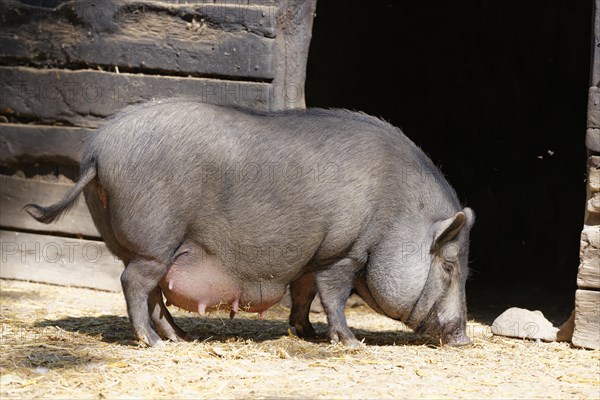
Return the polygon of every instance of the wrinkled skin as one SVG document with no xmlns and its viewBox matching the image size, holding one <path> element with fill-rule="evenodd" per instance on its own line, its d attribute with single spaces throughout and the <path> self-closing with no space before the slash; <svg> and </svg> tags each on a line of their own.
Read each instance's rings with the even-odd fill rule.
<svg viewBox="0 0 600 400">
<path fill-rule="evenodd" d="M 37 219 L 48 224 L 70 208 L 82 190 L 95 223 L 107 245 L 126 265 L 121 279 L 132 328 L 138 339 L 151 346 L 164 339 L 183 340 L 186 335 L 175 323 L 163 301 L 200 314 L 220 308 L 229 309 L 232 317 L 239 311 L 263 313 L 279 301 L 289 284 L 293 303 L 289 322 L 301 336 L 315 335 L 309 320 L 310 304 L 318 291 L 327 316 L 329 338 L 353 347 L 360 344 L 347 325 L 344 308 L 352 289 L 361 295 L 374 310 L 405 323 L 419 332 L 441 338 L 442 342 L 458 346 L 470 342 L 466 334 L 465 282 L 468 271 L 468 236 L 475 217 L 470 209 L 461 207 L 454 192 L 433 163 L 398 128 L 363 114 L 340 110 L 301 110 L 265 113 L 215 106 L 181 98 L 134 107 L 114 117 L 86 144 L 82 157 L 80 180 L 61 202 L 46 208 L 29 204 L 26 209 Z"/>
</svg>

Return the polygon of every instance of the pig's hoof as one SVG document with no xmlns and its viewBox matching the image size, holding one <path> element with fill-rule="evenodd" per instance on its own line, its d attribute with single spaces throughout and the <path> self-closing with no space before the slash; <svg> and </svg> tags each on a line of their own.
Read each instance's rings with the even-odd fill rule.
<svg viewBox="0 0 600 400">
<path fill-rule="evenodd" d="M 189 340 L 187 337 L 188 335 L 186 332 L 176 326 L 175 326 L 168 332 L 167 332 L 163 335 L 161 335 L 163 339 L 170 340 L 168 341 L 175 342 L 185 342 Z"/>
<path fill-rule="evenodd" d="M 141 343 L 147 347 L 161 347 L 165 346 L 166 343 L 167 342 L 161 339 L 160 339 L 152 341 L 148 341 L 147 338 L 144 337 L 139 339 Z"/>
<path fill-rule="evenodd" d="M 329 336 L 332 343 L 341 343 L 345 346 L 350 349 L 359 349 L 364 347 L 364 344 L 355 338 L 351 333 L 346 335 L 333 331 L 332 333 L 330 330 Z"/>
<path fill-rule="evenodd" d="M 182 337 L 178 335 L 170 335 L 164 338 L 162 338 L 175 343 L 185 342 L 188 340 L 184 337 Z"/>
<path fill-rule="evenodd" d="M 365 345 L 360 341 L 355 338 L 348 338 L 342 340 L 342 344 L 348 348 L 348 349 L 355 350 L 361 349 L 365 347 Z"/>
<path fill-rule="evenodd" d="M 296 331 L 298 337 L 305 338 L 312 338 L 316 337 L 316 333 L 314 329 L 310 323 L 306 326 L 300 325 L 301 324 L 297 324 L 293 327 L 295 327 Z"/>
<path fill-rule="evenodd" d="M 154 347 L 157 343 L 162 341 L 159 335 L 153 331 L 149 331 L 151 332 L 145 333 L 136 332 L 136 336 L 138 340 L 144 344 L 149 347 Z"/>
</svg>

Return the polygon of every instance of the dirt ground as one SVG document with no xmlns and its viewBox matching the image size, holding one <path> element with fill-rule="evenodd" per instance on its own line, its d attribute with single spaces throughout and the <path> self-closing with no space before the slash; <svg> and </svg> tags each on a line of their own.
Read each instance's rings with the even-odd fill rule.
<svg viewBox="0 0 600 400">
<path fill-rule="evenodd" d="M 181 327 L 199 336 L 197 341 L 186 343 L 169 343 L 159 348 L 144 348 L 134 341 L 126 318 L 125 303 L 121 294 L 6 280 L 1 280 L 0 395 L 4 398 L 278 398 L 600 398 L 600 351 L 576 349 L 565 343 L 543 343 L 492 336 L 488 325 L 469 320 L 468 329 L 474 344 L 464 348 L 439 347 L 413 334 L 399 323 L 374 313 L 364 306 L 347 309 L 348 321 L 355 334 L 367 344 L 363 349 L 351 351 L 322 339 L 309 342 L 295 337 L 286 322 L 289 310 L 279 305 L 270 310 L 266 320 L 258 320 L 256 314 L 239 314 L 233 321 L 225 314 L 213 314 L 204 318 L 174 309 L 175 318 Z M 311 314 L 317 331 L 324 333 L 326 325 L 323 314 Z"/>
</svg>

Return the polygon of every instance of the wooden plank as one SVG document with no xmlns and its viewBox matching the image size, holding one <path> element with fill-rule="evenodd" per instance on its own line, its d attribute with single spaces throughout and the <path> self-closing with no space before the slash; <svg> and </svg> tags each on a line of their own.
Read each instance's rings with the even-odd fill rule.
<svg viewBox="0 0 600 400">
<path fill-rule="evenodd" d="M 183 75 L 271 80 L 274 76 L 273 63 L 275 40 L 244 29 L 231 30 L 230 24 L 259 21 L 269 8 L 261 7 L 237 7 L 230 5 L 172 5 L 155 2 L 135 2 L 126 6 L 120 3 L 113 9 L 80 8 L 67 12 L 66 5 L 25 20 L 8 20 L 0 26 L 0 63 L 7 65 L 31 65 L 47 67 L 71 67 L 99 66 L 114 71 L 116 66 L 123 71 Z M 109 12 L 117 19 L 113 29 L 103 29 L 104 18 L 96 18 L 96 13 Z M 73 16 L 78 10 L 81 15 Z"/>
<path fill-rule="evenodd" d="M 26 67 L 0 67 L 0 113 L 12 122 L 35 119 L 45 124 L 63 123 L 78 126 L 95 128 L 102 124 L 105 118 L 114 114 L 127 105 L 162 98 L 178 96 L 191 97 L 210 103 L 242 106 L 262 110 L 269 110 L 273 94 L 269 84 L 254 82 L 239 82 L 208 79 L 148 76 L 139 74 L 120 74 L 88 70 L 72 71 L 49 69 L 40 70 Z"/>
<path fill-rule="evenodd" d="M 83 143 L 87 136 L 95 130 L 60 126 L 49 126 L 14 124 L 0 124 L 0 165 L 9 166 L 16 166 L 24 164 L 44 163 L 65 164 L 78 164 Z"/>
<path fill-rule="evenodd" d="M 139 21 L 147 18 L 152 19 L 151 14 L 161 14 L 174 16 L 181 22 L 183 27 L 193 19 L 206 22 L 212 28 L 230 32 L 248 32 L 261 36 L 274 38 L 276 34 L 276 14 L 279 2 L 252 2 L 252 4 L 234 3 L 215 1 L 214 4 L 192 0 L 179 2 L 171 1 L 139 0 L 130 1 L 124 0 L 107 0 L 103 1 L 87 0 L 61 0 L 46 3 L 51 6 L 44 6 L 44 2 L 26 2 L 6 0 L 0 0 L 0 6 L 5 16 L 3 23 L 14 25 L 24 25 L 32 21 L 42 22 L 48 20 L 61 24 L 80 25 L 90 33 L 90 37 L 95 37 L 96 33 L 118 32 L 121 24 L 126 25 L 131 21 Z M 173 27 L 163 27 L 156 32 L 173 33 L 165 30 Z"/>
<path fill-rule="evenodd" d="M 585 226 L 581 234 L 580 257 L 581 261 L 577 278 L 577 284 L 579 288 L 600 289 L 600 226 Z"/>
<path fill-rule="evenodd" d="M 122 262 L 114 257 L 108 250 L 103 242 L 84 240 L 79 239 L 0 230 L 0 245 L 1 255 L 0 278 L 27 280 L 69 286 L 85 287 L 110 291 L 121 291 L 120 276 L 124 268 Z"/>
<path fill-rule="evenodd" d="M 189 22 L 193 18 L 197 21 L 203 20 L 209 25 L 224 31 L 234 32 L 235 31 L 242 32 L 246 31 L 263 37 L 274 38 L 277 34 L 277 15 L 280 1 L 254 1 L 250 2 L 216 1 L 212 4 L 202 3 L 198 4 L 193 1 L 182 1 L 178 4 L 170 4 L 159 1 L 113 1 L 119 5 L 119 12 L 124 15 L 152 11 L 158 13 L 170 13 L 178 16 L 185 21 Z M 75 0 L 74 3 L 78 3 L 82 0 Z"/>
<path fill-rule="evenodd" d="M 600 291 L 581 290 L 577 290 L 575 300 L 575 327 L 572 342 L 574 346 L 595 349 L 600 349 Z"/>
<path fill-rule="evenodd" d="M 72 187 L 74 183 L 65 183 L 64 180 L 58 181 L 56 177 L 47 177 L 39 176 L 34 179 L 26 179 L 13 176 L 0 175 L 0 198 L 2 206 L 2 212 L 0 216 L 0 227 L 7 229 L 29 230 L 40 232 L 56 232 L 100 238 L 100 236 L 94 225 L 82 195 L 75 207 L 58 221 L 51 224 L 45 224 L 38 222 L 22 209 L 27 203 L 33 203 L 45 206 L 55 203 L 61 199 L 66 191 Z"/>
<path fill-rule="evenodd" d="M 224 4 L 259 5 L 272 5 L 277 6 L 279 0 L 159 0 L 167 3 L 181 4 L 200 3 L 211 3 Z"/>
<path fill-rule="evenodd" d="M 245 5 L 249 4 L 250 5 L 254 4 L 263 5 L 276 5 L 278 2 L 278 0 L 161 0 L 159 1 L 170 3 L 178 3 L 182 4 L 195 3 L 206 3 L 229 4 L 236 4 Z"/>
</svg>

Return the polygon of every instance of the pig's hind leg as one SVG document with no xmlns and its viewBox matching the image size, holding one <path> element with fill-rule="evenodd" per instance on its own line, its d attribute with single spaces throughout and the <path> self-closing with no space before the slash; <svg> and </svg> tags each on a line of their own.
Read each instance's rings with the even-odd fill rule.
<svg viewBox="0 0 600 400">
<path fill-rule="evenodd" d="M 314 275 L 312 272 L 308 272 L 296 280 L 290 283 L 290 293 L 292 305 L 289 320 L 289 324 L 295 328 L 298 336 L 303 337 L 314 337 L 315 333 L 314 329 L 309 320 L 309 316 L 311 304 L 317 292 L 316 286 L 314 280 Z"/>
<path fill-rule="evenodd" d="M 141 341 L 152 347 L 162 340 L 154 327 L 151 318 L 157 306 L 151 307 L 153 304 L 152 295 L 156 296 L 155 291 L 160 281 L 166 272 L 166 265 L 163 265 L 156 261 L 145 258 L 134 256 L 127 265 L 121 276 L 121 281 L 127 305 L 127 309 L 129 317 L 135 336 Z"/>
<path fill-rule="evenodd" d="M 161 287 L 156 287 L 150 294 L 148 300 L 148 305 L 151 319 L 159 335 L 164 339 L 168 339 L 175 342 L 180 341 L 186 341 L 186 332 L 176 325 L 171 314 L 163 302 Z"/>
</svg>

